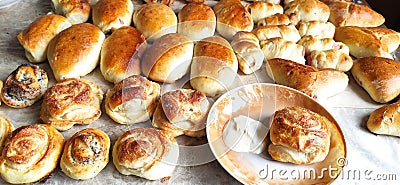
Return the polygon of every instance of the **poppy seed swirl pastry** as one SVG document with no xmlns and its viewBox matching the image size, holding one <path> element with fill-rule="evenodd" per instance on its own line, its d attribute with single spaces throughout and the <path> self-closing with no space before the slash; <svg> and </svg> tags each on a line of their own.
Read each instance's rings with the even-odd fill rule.
<svg viewBox="0 0 400 185">
<path fill-rule="evenodd" d="M 62 155 L 60 163 L 60 166 L 63 172 L 68 176 L 74 179 L 86 180 L 95 177 L 101 170 L 105 168 L 109 160 L 110 140 L 107 134 L 100 130 L 93 128 L 88 128 L 75 133 L 66 143 Z"/>
<path fill-rule="evenodd" d="M 270 128 L 270 137 L 272 144 L 269 145 L 268 152 L 274 160 L 299 164 L 309 164 L 319 162 L 324 160 L 329 152 L 330 146 L 330 132 L 328 124 L 332 124 L 327 118 L 307 109 L 300 107 L 286 107 L 286 108 L 276 111 L 272 118 Z"/>
<path fill-rule="evenodd" d="M 179 152 L 179 148 L 174 138 L 169 135 L 164 131 L 153 128 L 136 128 L 126 132 L 118 138 L 113 148 L 112 155 L 114 165 L 121 174 L 128 175 L 135 175 L 150 180 L 155 180 L 171 176 L 177 163 Z"/>
<path fill-rule="evenodd" d="M 75 124 L 89 124 L 99 118 L 101 114 L 100 105 L 103 97 L 103 93 L 97 85 L 87 80 L 70 78 L 72 79 L 66 79 L 56 84 L 47 90 L 44 97 L 40 114 L 40 118 L 45 122 L 53 126 L 58 130 L 64 131 L 70 129 Z"/>
<path fill-rule="evenodd" d="M 32 124 L 34 125 L 23 126 L 14 130 L 11 136 L 7 138 L 6 143 L 0 158 L 0 173 L 2 178 L 9 183 L 16 184 L 23 184 L 36 182 L 46 177 L 52 173 L 57 166 L 59 158 L 60 157 L 65 140 L 61 133 L 60 133 L 52 126 L 44 124 Z"/>
<path fill-rule="evenodd" d="M 6 139 L 9 137 L 14 129 L 14 127 L 9 121 L 6 117 L 0 116 L 0 155 L 4 147 Z"/>
<path fill-rule="evenodd" d="M 26 64 L 22 64 L 7 77 L 1 90 L 1 98 L 4 103 L 9 106 L 15 108 L 24 108 L 32 105 L 42 97 L 46 90 L 48 85 L 48 79 L 46 71 L 42 69 L 36 65 Z"/>
<path fill-rule="evenodd" d="M 170 132 L 172 136 L 176 137 L 183 134 L 188 136 L 195 137 L 201 137 L 206 135 L 205 130 L 207 114 L 210 108 L 210 104 L 205 94 L 199 91 L 188 89 L 180 89 L 178 90 L 170 91 L 162 95 L 156 109 L 153 117 L 152 124 L 155 128 L 158 128 Z"/>
</svg>

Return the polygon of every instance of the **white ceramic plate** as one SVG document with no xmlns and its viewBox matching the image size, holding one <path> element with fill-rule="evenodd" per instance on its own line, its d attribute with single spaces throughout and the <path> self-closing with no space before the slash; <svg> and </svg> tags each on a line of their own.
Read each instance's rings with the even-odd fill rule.
<svg viewBox="0 0 400 185">
<path fill-rule="evenodd" d="M 329 184 L 339 175 L 344 165 L 346 154 L 346 147 L 343 135 L 335 119 L 330 115 L 328 111 L 315 101 L 299 91 L 286 87 L 274 84 L 262 83 L 256 83 L 239 87 L 228 92 L 223 95 L 215 102 L 210 111 L 207 121 L 207 138 L 212 152 L 224 169 L 239 181 L 245 184 Z M 268 127 L 269 120 L 274 112 L 288 106 L 300 106 L 309 109 L 326 117 L 333 123 L 329 125 L 331 132 L 331 139 L 330 152 L 324 161 L 308 165 L 297 165 L 288 163 L 284 163 L 272 160 L 266 150 L 259 154 L 233 152 L 225 144 L 221 136 L 225 125 L 229 119 L 239 115 L 244 115 L 260 121 Z"/>
</svg>

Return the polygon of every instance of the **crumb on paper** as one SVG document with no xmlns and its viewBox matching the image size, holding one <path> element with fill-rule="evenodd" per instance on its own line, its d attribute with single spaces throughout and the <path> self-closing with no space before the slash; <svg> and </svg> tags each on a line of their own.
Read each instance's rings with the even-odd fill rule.
<svg viewBox="0 0 400 185">
<path fill-rule="evenodd" d="M 167 181 L 172 177 L 170 176 L 168 176 L 161 179 L 162 184 L 163 183 Z"/>
</svg>

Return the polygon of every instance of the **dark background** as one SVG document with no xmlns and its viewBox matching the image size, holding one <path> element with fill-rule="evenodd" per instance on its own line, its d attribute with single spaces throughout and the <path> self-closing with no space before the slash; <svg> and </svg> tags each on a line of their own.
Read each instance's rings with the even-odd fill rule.
<svg viewBox="0 0 400 185">
<path fill-rule="evenodd" d="M 397 31 L 400 32 L 400 0 L 366 0 L 369 5 L 377 12 L 381 14 L 385 17 L 385 22 L 384 24 L 389 28 Z"/>
</svg>

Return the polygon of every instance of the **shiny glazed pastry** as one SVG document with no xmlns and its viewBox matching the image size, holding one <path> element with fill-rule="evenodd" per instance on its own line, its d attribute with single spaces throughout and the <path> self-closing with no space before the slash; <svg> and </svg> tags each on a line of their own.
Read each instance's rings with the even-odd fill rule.
<svg viewBox="0 0 400 185">
<path fill-rule="evenodd" d="M 323 39 L 316 38 L 310 35 L 309 35 L 302 37 L 297 44 L 304 46 L 305 50 L 305 54 L 308 55 L 313 51 L 315 50 L 319 51 L 335 49 L 341 51 L 341 52 L 346 54 L 349 55 L 349 47 L 345 44 L 341 42 L 335 42 L 335 40 L 331 38 L 321 38 Z"/>
<path fill-rule="evenodd" d="M 197 41 L 210 36 L 214 35 L 216 27 L 216 18 L 214 13 L 211 7 L 205 4 L 199 3 L 188 3 L 179 11 L 178 16 L 178 22 L 179 20 L 178 29 L 178 33 L 185 35 L 194 41 Z"/>
<path fill-rule="evenodd" d="M 32 105 L 39 100 L 45 92 L 48 86 L 48 80 L 47 73 L 37 65 L 27 64 L 22 64 L 7 77 L 1 90 L 1 100 L 7 105 L 14 108 L 24 108 Z"/>
<path fill-rule="evenodd" d="M 133 11 L 133 4 L 131 0 L 99 0 L 99 2 L 94 5 L 92 10 L 92 14 L 93 24 L 97 26 L 105 33 L 112 31 L 114 31 L 119 28 L 124 26 L 128 26 L 131 24 Z"/>
<path fill-rule="evenodd" d="M 111 89 L 107 90 L 105 104 L 105 109 L 107 114 L 116 122 L 122 124 L 132 124 L 147 121 L 153 114 L 157 104 L 160 94 L 160 85 L 145 78 L 139 75 L 133 75 L 123 80 L 118 83 Z"/>
<path fill-rule="evenodd" d="M 70 129 L 75 124 L 89 124 L 99 118 L 101 114 L 100 105 L 103 97 L 103 93 L 97 85 L 87 80 L 70 78 L 72 79 L 66 79 L 49 88 L 44 95 L 40 114 L 40 118 L 45 122 L 53 126 L 58 130 L 64 131 Z"/>
<path fill-rule="evenodd" d="M 389 104 L 377 109 L 371 113 L 367 122 L 367 128 L 373 133 L 377 134 L 390 135 L 400 137 L 400 107 L 400 103 L 398 102 L 394 102 L 396 103 Z"/>
<path fill-rule="evenodd" d="M 110 140 L 107 134 L 102 131 L 98 129 L 92 128 L 87 128 L 76 133 L 66 142 L 64 148 L 60 162 L 60 166 L 63 172 L 68 176 L 74 179 L 80 180 L 84 180 L 92 178 L 99 174 L 102 169 L 105 168 L 109 160 Z"/>
<path fill-rule="evenodd" d="M 150 180 L 156 180 L 171 176 L 177 164 L 179 153 L 179 148 L 176 142 L 176 140 L 165 132 L 154 128 L 136 128 L 126 132 L 120 136 L 114 145 L 112 153 L 113 162 L 118 171 L 122 174 L 127 175 L 135 175 Z"/>
<path fill-rule="evenodd" d="M 245 74 L 250 74 L 260 69 L 263 63 L 264 57 L 262 50 L 261 50 L 258 38 L 253 34 L 250 32 L 237 32 L 239 33 L 235 34 L 231 43 L 232 48 L 236 54 L 239 65 L 240 70 Z"/>
<path fill-rule="evenodd" d="M 23 184 L 37 182 L 49 176 L 55 169 L 57 167 L 58 161 L 61 155 L 65 140 L 61 133 L 58 132 L 54 127 L 44 124 L 31 124 L 33 125 L 23 126 L 14 130 L 11 136 L 7 138 L 6 143 L 0 158 L 0 172 L 1 176 L 6 182 L 14 184 Z"/>
<path fill-rule="evenodd" d="M 102 44 L 105 38 L 104 33 L 97 27 L 88 23 L 83 23 L 81 24 L 74 25 L 67 29 L 61 32 L 52 39 L 49 44 L 47 54 L 48 60 L 56 80 L 60 81 L 67 78 L 78 78 L 87 75 L 96 67 L 99 62 L 100 52 Z"/>
<path fill-rule="evenodd" d="M 264 54 L 264 57 L 266 61 L 274 58 L 279 58 L 293 61 L 301 64 L 305 64 L 304 51 L 305 53 L 304 48 L 303 46 L 290 41 L 285 41 L 284 39 L 277 37 L 279 38 L 273 38 L 263 41 L 261 41 L 261 47 Z"/>
<path fill-rule="evenodd" d="M 262 26 L 258 27 L 251 32 L 256 35 L 259 40 L 262 41 L 267 40 L 273 38 L 278 38 L 276 37 L 282 38 L 286 41 L 291 41 L 295 43 L 301 39 L 301 37 L 298 31 L 294 25 L 280 25 L 276 26 Z"/>
<path fill-rule="evenodd" d="M 308 57 L 308 59 L 307 63 L 312 66 L 314 67 L 321 68 L 328 68 L 335 69 L 346 72 L 350 70 L 353 64 L 353 61 L 351 57 L 347 54 L 335 49 L 331 49 L 331 50 L 318 51 L 316 50 L 312 51 Z"/>
<path fill-rule="evenodd" d="M 113 32 L 110 36 L 106 38 L 102 45 L 101 51 L 100 68 L 101 72 L 103 76 L 106 80 L 111 82 L 116 83 L 132 75 L 141 74 L 140 65 L 140 59 L 146 48 L 147 44 L 144 36 L 141 32 L 134 28 L 129 26 L 125 26 L 127 27 L 122 27 Z"/>
<path fill-rule="evenodd" d="M 51 0 L 52 4 L 52 6 L 54 9 L 56 14 L 62 15 L 66 17 L 72 24 L 77 24 L 86 22 L 89 18 L 91 9 L 90 2 L 89 0 Z"/>
<path fill-rule="evenodd" d="M 133 20 L 135 28 L 136 28 L 143 33 L 148 42 L 152 42 L 164 35 L 170 33 L 176 33 L 177 29 L 177 18 L 173 10 L 169 7 L 163 4 L 159 3 L 149 3 L 142 5 L 139 9 L 134 12 L 133 16 Z"/>
<path fill-rule="evenodd" d="M 152 125 L 156 128 L 167 131 L 174 137 L 185 135 L 193 137 L 201 137 L 205 136 L 205 132 L 206 120 L 210 105 L 205 94 L 199 91 L 188 89 L 180 89 L 178 90 L 170 91 L 162 95 L 155 111 L 152 122 Z"/>
<path fill-rule="evenodd" d="M 173 4 L 174 0 L 143 0 L 147 3 L 161 3 L 166 5 L 169 6 Z"/>
<path fill-rule="evenodd" d="M 300 107 L 286 107 L 286 108 L 276 111 L 271 119 L 272 119 L 270 129 L 270 137 L 272 144 L 269 145 L 268 152 L 274 160 L 299 164 L 309 164 L 323 161 L 329 152 L 330 146 L 330 132 L 328 124 L 332 124 L 327 118 L 307 109 Z"/>
<path fill-rule="evenodd" d="M 294 0 L 284 6 L 284 13 L 288 15 L 294 14 L 298 17 L 299 21 L 303 21 L 305 22 L 312 21 L 316 21 L 327 22 L 329 18 L 330 12 L 330 10 L 328 6 L 318 0 Z"/>
<path fill-rule="evenodd" d="M 35 63 L 44 62 L 47 58 L 47 48 L 48 44 L 53 37 L 63 30 L 69 28 L 71 24 L 68 19 L 60 15 L 52 14 L 48 14 L 39 18 L 29 25 L 30 26 L 18 34 L 18 39 L 21 44 L 25 50 L 25 55 L 31 63 Z"/>
<path fill-rule="evenodd" d="M 6 143 L 5 143 L 7 139 L 12 133 L 14 129 L 14 126 L 9 121 L 6 117 L 0 116 L 0 153 L 2 153 L 2 151 Z"/>
</svg>

